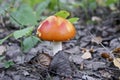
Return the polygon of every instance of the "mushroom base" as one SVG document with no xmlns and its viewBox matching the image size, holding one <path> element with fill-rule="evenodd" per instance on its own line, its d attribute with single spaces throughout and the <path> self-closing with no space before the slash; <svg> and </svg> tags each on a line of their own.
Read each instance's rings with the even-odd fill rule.
<svg viewBox="0 0 120 80">
<path fill-rule="evenodd" d="M 62 50 L 62 42 L 52 42 L 53 50 L 53 55 L 55 55 L 58 51 Z"/>
</svg>

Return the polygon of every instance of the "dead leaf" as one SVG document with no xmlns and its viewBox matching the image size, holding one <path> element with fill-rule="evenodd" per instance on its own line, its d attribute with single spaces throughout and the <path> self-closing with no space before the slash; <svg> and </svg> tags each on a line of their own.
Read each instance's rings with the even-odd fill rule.
<svg viewBox="0 0 120 80">
<path fill-rule="evenodd" d="M 93 48 L 92 47 L 89 51 L 90 53 L 94 53 L 95 52 Z"/>
<path fill-rule="evenodd" d="M 113 75 L 108 72 L 104 70 L 100 70 L 99 73 L 100 71 L 101 77 L 106 77 L 104 78 L 110 79 L 112 76 Z"/>
<path fill-rule="evenodd" d="M 52 60 L 51 56 L 47 55 L 49 54 L 43 53 L 41 53 L 39 54 L 32 59 L 31 60 L 30 62 L 33 64 L 38 64 L 39 65 L 48 67 L 51 62 L 51 58 Z"/>
<path fill-rule="evenodd" d="M 82 78 L 82 80 L 96 80 L 96 79 L 88 75 L 83 75 Z"/>
<path fill-rule="evenodd" d="M 118 48 L 115 48 L 112 52 L 115 56 L 120 57 L 120 47 L 116 47 Z"/>
<path fill-rule="evenodd" d="M 113 61 L 114 65 L 120 69 L 120 58 L 114 58 Z"/>
<path fill-rule="evenodd" d="M 91 54 L 89 50 L 84 51 L 86 52 L 81 56 L 83 59 L 88 59 L 92 58 Z"/>
<path fill-rule="evenodd" d="M 99 17 L 95 16 L 93 16 L 91 20 L 93 21 L 100 22 L 103 20 Z"/>
<path fill-rule="evenodd" d="M 4 46 L 0 46 L 0 55 L 1 55 L 6 51 L 6 47 Z"/>
<path fill-rule="evenodd" d="M 89 50 L 90 53 L 93 53 L 94 51 L 95 50 L 91 47 L 90 49 L 82 48 L 81 49 L 84 54 L 86 51 L 87 50 Z"/>
<path fill-rule="evenodd" d="M 59 76 L 70 77 L 71 77 L 72 73 L 71 65 L 69 59 L 69 55 L 67 54 L 63 51 L 60 51 L 57 53 L 56 54 L 53 58 L 52 60 L 49 68 L 52 73 L 55 74 L 55 73 L 59 75 Z"/>
<path fill-rule="evenodd" d="M 68 49 L 65 50 L 66 53 L 75 54 L 79 54 L 80 48 L 79 46 L 75 46 L 75 47 Z"/>
<path fill-rule="evenodd" d="M 116 53 L 120 53 L 120 47 L 116 48 L 111 52 Z"/>
<path fill-rule="evenodd" d="M 103 52 L 102 54 L 101 52 L 101 57 L 111 62 L 112 60 L 113 62 L 113 59 L 110 55 L 109 53 Z"/>
<path fill-rule="evenodd" d="M 99 36 L 97 37 L 92 38 L 91 42 L 96 42 L 94 43 L 100 44 L 102 41 L 103 40 L 102 37 Z"/>
<path fill-rule="evenodd" d="M 84 59 L 80 57 L 82 56 L 80 55 L 71 55 L 69 58 L 70 61 L 76 63 L 77 64 L 81 64 L 82 63 Z"/>
<path fill-rule="evenodd" d="M 112 62 L 114 60 L 112 59 L 114 58 L 110 57 L 109 56 L 108 61 Z"/>
<path fill-rule="evenodd" d="M 91 69 L 96 70 L 101 69 L 106 67 L 106 64 L 103 62 L 90 62 L 85 66 L 87 69 Z"/>
<path fill-rule="evenodd" d="M 110 55 L 108 53 L 104 52 L 101 54 L 101 57 L 105 58 L 105 59 L 110 57 Z"/>
</svg>

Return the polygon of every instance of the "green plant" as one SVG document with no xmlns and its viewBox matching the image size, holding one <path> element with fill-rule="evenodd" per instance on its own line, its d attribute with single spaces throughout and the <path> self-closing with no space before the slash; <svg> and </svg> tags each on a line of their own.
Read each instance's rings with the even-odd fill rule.
<svg viewBox="0 0 120 80">
<path fill-rule="evenodd" d="M 99 6 L 110 7 L 112 5 L 114 5 L 120 1 L 118 0 L 96 0 L 96 1 Z"/>
<path fill-rule="evenodd" d="M 25 52 L 29 51 L 32 47 L 36 45 L 39 40 L 36 36 L 32 36 L 32 32 L 34 29 L 33 28 L 35 27 L 27 27 L 29 28 L 25 28 L 20 30 L 15 31 L 9 35 L 4 38 L 5 39 L 0 40 L 0 44 L 1 44 L 7 39 L 12 36 L 16 39 L 23 38 L 25 36 L 24 40 L 22 42 L 23 46 L 22 47 L 24 52 Z M 30 36 L 32 38 L 26 38 Z M 32 43 L 30 44 L 28 44 L 28 42 Z M 28 41 L 26 41 L 27 39 Z M 30 39 L 31 39 L 31 40 L 30 41 Z M 26 47 L 27 46 L 29 47 Z"/>
<path fill-rule="evenodd" d="M 57 0 L 37 0 L 33 1 L 29 0 L 15 0 L 17 1 L 12 0 L 12 1 L 8 6 L 3 8 L 4 9 L 0 9 L 2 10 L 1 14 L 4 15 L 4 13 L 5 13 L 9 14 L 10 18 L 10 21 L 14 24 L 18 26 L 19 26 L 19 30 L 14 31 L 14 32 L 7 36 L 3 39 L 0 40 L 0 44 L 1 44 L 10 37 L 12 37 L 12 36 L 16 39 L 20 39 L 21 45 L 21 49 L 25 52 L 29 51 L 30 49 L 36 45 L 38 41 L 41 41 L 32 33 L 35 29 L 35 26 L 38 25 L 38 20 L 44 19 L 43 18 L 43 17 L 47 16 L 42 14 L 47 10 L 52 10 L 54 6 L 59 6 L 60 3 L 57 3 L 61 1 Z M 61 11 L 57 13 L 54 15 L 64 16 L 62 17 L 67 16 L 64 18 L 66 18 L 70 15 L 69 12 L 65 11 Z M 71 18 L 73 19 L 68 19 L 72 22 L 76 21 L 77 20 L 79 19 L 77 18 Z M 16 6 L 15 3 L 21 4 L 17 6 Z M 55 10 L 56 12 L 56 9 Z M 29 44 L 30 43 L 32 44 Z"/>
<path fill-rule="evenodd" d="M 70 13 L 68 11 L 62 10 L 58 12 L 53 15 L 59 16 L 64 18 L 68 18 L 68 19 L 71 23 L 72 23 L 76 22 L 80 19 L 76 17 L 69 18 L 68 17 L 70 16 Z"/>
<path fill-rule="evenodd" d="M 10 37 L 12 37 L 12 36 L 16 39 L 21 39 L 21 45 L 23 46 L 21 46 L 24 52 L 25 52 L 29 51 L 32 47 L 36 45 L 39 40 L 35 35 L 32 35 L 32 33 L 35 29 L 35 25 L 39 24 L 38 23 L 37 21 L 39 20 L 42 13 L 47 7 L 49 3 L 49 0 L 42 1 L 39 3 L 38 4 L 35 10 L 34 9 L 36 3 L 37 2 L 40 0 L 36 0 L 36 1 L 34 4 L 30 2 L 30 0 L 27 2 L 29 3 L 23 3 L 17 7 L 13 7 L 16 5 L 12 5 L 12 7 L 9 6 L 11 6 L 10 4 L 7 8 L 5 7 L 4 9 L 0 9 L 2 10 L 1 13 L 0 11 L 1 15 L 5 15 L 3 14 L 6 13 L 10 15 L 10 21 L 14 24 L 15 24 L 20 27 L 20 29 L 15 31 L 9 35 L 5 37 L 6 38 L 0 40 L 0 44 L 1 44 Z M 27 40 L 32 44 L 30 45 L 28 44 L 26 40 Z M 30 47 L 25 47 L 28 46 Z M 22 2 L 24 2 L 23 0 Z"/>
<path fill-rule="evenodd" d="M 11 60 L 5 60 L 5 56 L 0 56 L 0 62 L 4 63 L 3 64 L 3 67 L 6 68 L 8 68 L 14 65 L 14 62 Z"/>
<path fill-rule="evenodd" d="M 5 1 L 0 1 L 2 3 L 4 3 L 4 7 L 3 5 L 1 9 L 0 7 L 0 14 L 5 16 L 6 13 L 9 14 L 10 20 L 12 23 L 18 26 L 19 26 L 19 30 L 14 31 L 14 32 L 7 36 L 3 39 L 0 40 L 0 44 L 1 44 L 10 37 L 12 37 L 12 36 L 16 39 L 20 39 L 21 41 L 21 46 L 23 50 L 23 51 L 27 52 L 28 51 L 34 46 L 36 45 L 39 40 L 32 32 L 35 30 L 35 26 L 39 24 L 38 21 L 46 17 L 46 16 L 48 16 L 43 14 L 47 12 L 45 11 L 51 11 L 52 9 L 52 14 L 56 12 L 58 10 L 62 8 L 61 4 L 62 4 L 64 3 L 60 1 L 62 0 L 35 0 L 34 1 L 30 0 L 9 0 L 12 2 L 8 3 Z M 54 15 L 64 16 L 62 17 L 66 18 L 70 15 L 69 12 L 65 11 L 61 11 L 57 13 Z M 77 18 L 73 18 L 69 19 L 70 22 L 74 22 L 79 19 Z M 28 43 L 28 42 L 32 43 L 31 45 L 29 44 Z M 16 5 L 17 4 L 19 5 Z"/>
<path fill-rule="evenodd" d="M 5 62 L 4 63 L 4 67 L 7 68 L 8 68 L 14 65 L 14 62 L 10 60 L 9 60 Z"/>
<path fill-rule="evenodd" d="M 87 10 L 88 8 L 92 10 L 96 9 L 97 5 L 95 0 L 82 0 L 77 4 L 81 7 L 83 8 L 81 9 Z"/>
<path fill-rule="evenodd" d="M 37 37 L 31 35 L 31 36 L 28 37 L 23 40 L 23 51 L 26 52 L 27 52 L 36 45 L 39 40 Z"/>
</svg>

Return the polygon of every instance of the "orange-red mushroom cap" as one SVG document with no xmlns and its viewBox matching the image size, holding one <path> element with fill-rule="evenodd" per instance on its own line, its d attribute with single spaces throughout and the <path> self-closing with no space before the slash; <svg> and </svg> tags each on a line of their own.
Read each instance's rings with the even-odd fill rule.
<svg viewBox="0 0 120 80">
<path fill-rule="evenodd" d="M 55 42 L 61 41 L 65 41 L 70 39 L 74 37 L 76 33 L 75 27 L 74 27 L 72 23 L 71 23 L 67 20 L 61 17 L 57 16 L 51 16 L 49 17 L 40 24 L 37 30 L 37 34 L 40 39 L 50 41 L 57 41 Z"/>
</svg>

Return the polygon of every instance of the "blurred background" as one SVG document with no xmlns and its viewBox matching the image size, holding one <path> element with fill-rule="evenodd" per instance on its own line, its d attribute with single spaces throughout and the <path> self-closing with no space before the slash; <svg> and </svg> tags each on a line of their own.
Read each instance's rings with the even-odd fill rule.
<svg viewBox="0 0 120 80">
<path fill-rule="evenodd" d="M 45 19 L 47 16 L 52 15 L 58 11 L 62 10 L 66 10 L 70 12 L 72 17 L 75 16 L 80 18 L 80 20 L 87 21 L 87 23 L 92 23 L 91 19 L 93 18 L 94 19 L 99 18 L 104 19 L 106 18 L 113 13 L 115 13 L 119 11 L 120 9 L 120 0 L 33 0 L 35 1 L 31 0 L 0 0 L 0 16 L 4 17 L 8 17 L 10 18 L 10 22 L 19 26 L 20 25 L 18 24 L 27 25 L 34 25 L 41 20 Z M 19 24 L 14 21 L 9 15 L 10 15 L 16 19 L 19 23 Z M 97 16 L 95 17 L 92 16 Z"/>
</svg>

